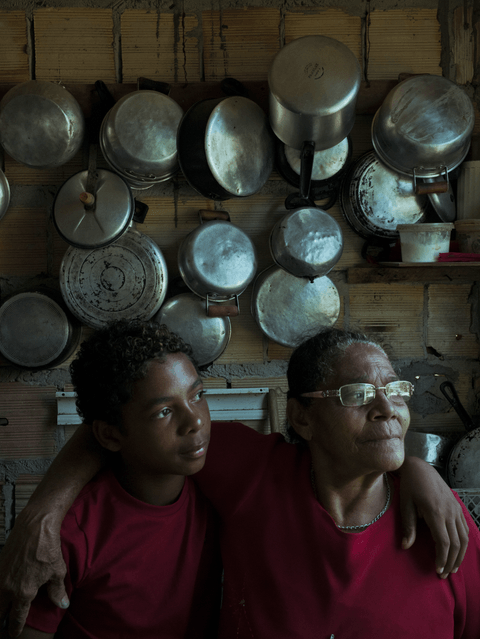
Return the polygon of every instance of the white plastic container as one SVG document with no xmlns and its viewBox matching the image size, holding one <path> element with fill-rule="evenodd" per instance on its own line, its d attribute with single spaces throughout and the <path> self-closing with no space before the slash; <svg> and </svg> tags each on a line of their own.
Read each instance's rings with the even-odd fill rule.
<svg viewBox="0 0 480 639">
<path fill-rule="evenodd" d="M 480 219 L 480 161 L 465 161 L 461 166 L 461 170 L 457 182 L 457 220 L 463 220 Z"/>
<path fill-rule="evenodd" d="M 419 223 L 415 224 L 401 224 L 396 227 L 400 235 L 400 241 L 402 257 L 402 262 L 434 262 L 438 260 L 439 253 L 445 253 L 449 252 L 450 240 L 451 232 L 454 227 L 452 223 Z"/>
<path fill-rule="evenodd" d="M 480 219 L 465 219 L 463 220 L 459 220 L 455 222 L 456 236 L 459 246 L 459 251 L 462 253 L 480 253 Z"/>
</svg>

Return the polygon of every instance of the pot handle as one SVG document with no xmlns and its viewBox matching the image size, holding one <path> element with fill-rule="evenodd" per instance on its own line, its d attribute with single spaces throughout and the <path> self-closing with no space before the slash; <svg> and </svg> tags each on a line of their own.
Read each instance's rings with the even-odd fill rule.
<svg viewBox="0 0 480 639">
<path fill-rule="evenodd" d="M 241 81 L 231 77 L 227 77 L 222 80 L 220 84 L 222 91 L 228 96 L 237 96 L 248 97 L 248 91 Z"/>
<path fill-rule="evenodd" d="M 440 384 L 440 390 L 455 410 L 462 421 L 467 431 L 471 431 L 475 429 L 476 425 L 461 403 L 453 383 L 449 381 L 445 381 Z"/>
<path fill-rule="evenodd" d="M 160 92 L 168 96 L 171 90 L 171 85 L 167 83 L 159 81 L 152 80 L 144 77 L 139 77 L 137 80 L 137 90 L 151 90 L 155 91 Z"/>
<path fill-rule="evenodd" d="M 236 305 L 226 305 L 214 303 L 215 304 L 209 304 L 209 299 L 207 294 L 206 303 L 206 313 L 208 317 L 235 317 L 239 315 L 239 306 L 238 297 L 236 294 L 235 299 Z"/>
<path fill-rule="evenodd" d="M 200 222 L 214 220 L 218 219 L 223 220 L 230 222 L 230 217 L 228 212 L 224 211 L 219 211 L 207 209 L 200 209 L 198 213 L 199 214 Z"/>
<path fill-rule="evenodd" d="M 448 181 L 438 181 L 440 182 L 435 182 L 419 184 L 417 183 L 415 191 L 416 194 L 420 195 L 438 193 L 444 193 L 448 192 L 449 186 Z"/>
<path fill-rule="evenodd" d="M 143 224 L 149 209 L 149 206 L 142 202 L 134 199 L 134 214 L 133 218 L 134 222 Z"/>
</svg>

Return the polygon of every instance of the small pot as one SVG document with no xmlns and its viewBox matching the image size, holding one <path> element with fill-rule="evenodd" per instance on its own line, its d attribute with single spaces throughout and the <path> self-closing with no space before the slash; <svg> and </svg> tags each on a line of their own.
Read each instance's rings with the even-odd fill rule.
<svg viewBox="0 0 480 639">
<path fill-rule="evenodd" d="M 314 207 L 306 207 L 293 210 L 276 223 L 270 234 L 270 251 L 275 263 L 289 273 L 297 277 L 304 277 L 310 279 L 326 275 L 335 265 L 341 257 L 343 249 L 343 237 L 341 229 L 336 220 L 320 208 Z"/>
<path fill-rule="evenodd" d="M 323 327 L 332 327 L 338 318 L 340 311 L 340 298 L 336 287 L 330 279 L 325 276 L 316 278 L 311 283 L 308 279 L 295 277 L 278 266 L 271 266 L 260 273 L 255 280 L 252 298 L 251 312 L 257 324 L 266 337 L 284 346 L 293 348 L 309 337 L 314 335 Z"/>
<path fill-rule="evenodd" d="M 257 268 L 257 261 L 255 247 L 246 233 L 230 222 L 228 212 L 201 210 L 200 215 L 201 224 L 183 239 L 178 252 L 178 267 L 183 280 L 192 292 L 210 302 L 225 302 L 237 299 L 238 310 L 238 297 L 253 279 Z M 238 314 L 234 307 L 227 307 L 230 314 Z M 210 315 L 216 311 L 210 307 L 208 311 Z"/>
<path fill-rule="evenodd" d="M 219 358 L 228 346 L 231 336 L 231 323 L 229 317 L 208 317 L 205 301 L 192 293 L 183 293 L 167 300 L 152 319 L 160 324 L 164 324 L 192 347 L 194 358 L 198 366 L 203 368 L 209 365 Z"/>
<path fill-rule="evenodd" d="M 8 181 L 3 171 L 0 168 L 0 219 L 2 219 L 8 209 L 10 202 L 10 190 Z"/>
<path fill-rule="evenodd" d="M 31 80 L 15 86 L 6 93 L 0 103 L 0 143 L 8 154 L 17 161 L 32 168 L 39 169 L 53 168 L 63 165 L 71 159 L 80 151 L 85 133 L 85 122 L 83 112 L 74 97 L 61 85 L 47 81 Z"/>
</svg>

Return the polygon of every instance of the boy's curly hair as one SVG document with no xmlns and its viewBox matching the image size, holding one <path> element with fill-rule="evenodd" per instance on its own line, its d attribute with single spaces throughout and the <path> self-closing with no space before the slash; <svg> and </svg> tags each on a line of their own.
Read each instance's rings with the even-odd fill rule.
<svg viewBox="0 0 480 639">
<path fill-rule="evenodd" d="M 148 363 L 152 360 L 164 361 L 169 353 L 184 353 L 197 369 L 193 357 L 191 347 L 164 325 L 160 325 L 154 322 L 135 320 L 120 320 L 111 323 L 104 328 L 98 330 L 82 343 L 77 356 L 70 366 L 71 377 L 77 397 L 76 406 L 85 423 L 92 424 L 96 418 L 122 429 L 122 407 L 131 399 L 134 382 L 146 376 Z"/>
</svg>

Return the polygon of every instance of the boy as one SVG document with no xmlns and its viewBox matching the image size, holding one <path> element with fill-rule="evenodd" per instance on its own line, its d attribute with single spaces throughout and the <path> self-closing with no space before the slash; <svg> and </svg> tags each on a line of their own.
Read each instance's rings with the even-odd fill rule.
<svg viewBox="0 0 480 639">
<path fill-rule="evenodd" d="M 67 514 L 62 527 L 62 549 L 68 572 L 66 582 L 71 603 L 67 611 L 59 609 L 42 593 L 34 600 L 22 637 L 29 639 L 61 639 L 141 637 L 145 639 L 206 639 L 214 636 L 219 603 L 220 569 L 214 514 L 209 504 L 189 477 L 204 466 L 210 435 L 210 418 L 201 379 L 193 362 L 190 348 L 180 338 L 154 323 L 118 321 L 93 334 L 82 346 L 70 369 L 79 412 L 92 429 L 97 440 L 111 455 L 110 468 L 99 473 L 82 491 Z"/>
</svg>

